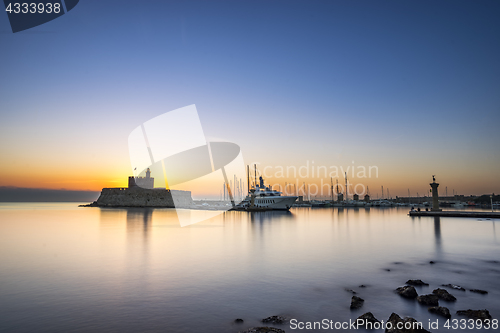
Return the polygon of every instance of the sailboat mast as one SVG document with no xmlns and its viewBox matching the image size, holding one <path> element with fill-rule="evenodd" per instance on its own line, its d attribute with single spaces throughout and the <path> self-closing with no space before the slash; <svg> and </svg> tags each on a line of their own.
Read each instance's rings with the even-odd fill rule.
<svg viewBox="0 0 500 333">
<path fill-rule="evenodd" d="M 346 172 L 345 173 L 345 196 L 344 201 L 348 202 L 347 201 L 348 195 L 348 182 Z"/>
<path fill-rule="evenodd" d="M 254 170 L 255 188 L 257 187 L 257 168 L 255 163 L 254 165 Z"/>
<path fill-rule="evenodd" d="M 333 179 L 331 176 L 331 198 L 332 204 L 334 200 L 333 189 Z"/>
<path fill-rule="evenodd" d="M 249 169 L 249 165 L 247 165 L 247 192 L 250 193 L 250 178 Z"/>
</svg>

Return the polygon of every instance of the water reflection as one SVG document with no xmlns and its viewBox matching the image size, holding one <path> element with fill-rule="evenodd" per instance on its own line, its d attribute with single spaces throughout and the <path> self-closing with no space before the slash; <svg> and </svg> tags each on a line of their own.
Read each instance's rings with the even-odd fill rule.
<svg viewBox="0 0 500 333">
<path fill-rule="evenodd" d="M 264 212 L 253 212 L 249 213 L 250 215 L 250 220 L 253 225 L 257 223 L 261 224 L 268 223 L 272 221 L 273 223 L 277 220 L 275 219 L 284 220 L 291 220 L 295 219 L 295 218 L 294 214 L 289 211 L 268 211 Z"/>
<path fill-rule="evenodd" d="M 152 214 L 153 210 L 149 208 L 130 208 L 126 210 L 127 229 L 131 232 L 142 229 L 144 238 L 147 238 L 148 231 L 151 227 L 152 221 Z"/>
<path fill-rule="evenodd" d="M 100 208 L 100 222 L 101 234 L 107 246 L 113 245 L 124 244 L 126 249 L 128 258 L 133 258 L 142 252 L 142 257 L 147 255 L 150 240 L 149 239 L 151 232 L 153 222 L 152 221 L 153 209 L 147 208 Z"/>
<path fill-rule="evenodd" d="M 136 209 L 86 208 L 34 209 L 29 204 L 22 208 L 0 210 L 0 281 L 9 288 L 0 288 L 0 308 L 12 310 L 0 320 L 0 330 L 36 331 L 45 326 L 54 331 L 73 331 L 84 330 L 133 332 L 137 331 L 202 332 L 210 333 L 239 331 L 231 322 L 243 315 L 248 326 L 259 325 L 258 319 L 279 313 L 295 315 L 304 320 L 319 320 L 329 318 L 336 321 L 354 320 L 360 313 L 351 311 L 348 306 L 351 295 L 344 291 L 344 287 L 353 288 L 368 282 L 373 286 L 360 291 L 375 310 L 375 316 L 386 317 L 395 309 L 426 323 L 430 315 L 426 309 L 400 299 L 392 290 L 410 277 L 420 277 L 436 285 L 443 283 L 477 286 L 490 291 L 492 297 L 498 295 L 498 246 L 495 222 L 461 218 L 410 218 L 404 209 L 322 209 L 294 208 L 289 212 L 226 212 L 205 222 L 181 228 L 173 209 Z M 466 294 L 459 301 L 464 306 L 487 308 L 492 314 L 500 312 L 499 298 Z M 444 264 L 433 265 L 421 264 L 437 258 Z M 391 266 L 396 261 L 404 264 Z"/>
<path fill-rule="evenodd" d="M 436 253 L 440 253 L 439 254 L 442 252 L 441 235 L 441 225 L 440 218 L 439 216 L 435 216 L 434 219 L 434 232 L 436 249 Z"/>
</svg>

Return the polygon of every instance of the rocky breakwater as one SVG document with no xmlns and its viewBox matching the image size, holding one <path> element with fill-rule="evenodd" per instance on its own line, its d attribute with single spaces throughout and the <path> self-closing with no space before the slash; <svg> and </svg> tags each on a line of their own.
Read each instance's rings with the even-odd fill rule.
<svg viewBox="0 0 500 333">
<path fill-rule="evenodd" d="M 132 187 L 130 188 L 103 188 L 101 193 L 98 199 L 92 203 L 84 206 L 89 207 L 133 207 L 178 208 L 188 208 L 193 205 L 193 202 L 190 191 L 185 191 L 162 189 L 146 189 L 138 187 Z"/>
</svg>

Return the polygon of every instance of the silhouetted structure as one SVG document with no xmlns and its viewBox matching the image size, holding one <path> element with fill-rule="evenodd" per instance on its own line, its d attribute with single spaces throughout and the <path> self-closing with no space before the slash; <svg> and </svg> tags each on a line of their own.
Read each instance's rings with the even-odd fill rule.
<svg viewBox="0 0 500 333">
<path fill-rule="evenodd" d="M 150 177 L 151 173 L 149 167 L 146 172 L 146 177 L 136 177 L 130 176 L 128 180 L 128 188 L 132 188 L 136 186 L 147 189 L 153 189 L 154 187 L 154 177 Z"/>
<path fill-rule="evenodd" d="M 431 183 L 430 184 L 432 191 L 433 200 L 433 204 L 432 211 L 441 211 L 441 209 L 439 209 L 439 204 L 438 189 L 439 183 L 436 183 L 434 174 L 433 177 L 433 182 Z"/>
</svg>

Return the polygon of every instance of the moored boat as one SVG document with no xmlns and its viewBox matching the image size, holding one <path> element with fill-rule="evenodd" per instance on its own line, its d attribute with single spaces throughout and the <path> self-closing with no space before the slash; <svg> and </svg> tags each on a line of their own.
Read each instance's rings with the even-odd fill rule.
<svg viewBox="0 0 500 333">
<path fill-rule="evenodd" d="M 281 192 L 275 190 L 270 186 L 265 186 L 263 177 L 259 177 L 259 184 L 250 190 L 249 194 L 247 196 L 242 202 L 235 206 L 235 210 L 289 210 L 298 198 L 297 196 L 283 196 Z"/>
</svg>

